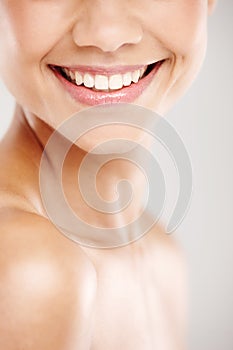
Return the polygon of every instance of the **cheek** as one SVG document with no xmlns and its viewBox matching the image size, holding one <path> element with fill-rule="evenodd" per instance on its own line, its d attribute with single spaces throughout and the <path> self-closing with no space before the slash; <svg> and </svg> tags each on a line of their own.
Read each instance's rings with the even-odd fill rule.
<svg viewBox="0 0 233 350">
<path fill-rule="evenodd" d="M 199 45 L 201 45 L 205 41 L 207 18 L 207 1 L 201 0 L 157 0 L 159 1 L 144 0 L 148 2 L 148 12 L 147 19 L 144 25 L 151 34 L 153 36 L 158 40 L 160 45 L 162 45 L 176 55 L 184 56 L 190 53 Z"/>
<path fill-rule="evenodd" d="M 67 22 L 71 18 L 69 13 L 70 9 L 63 0 L 57 7 L 57 1 L 45 1 L 13 0 L 9 1 L 5 0 L 0 0 L 0 7 L 0 74 L 8 89 L 22 105 L 29 103 L 35 104 L 35 96 L 44 92 L 43 77 L 41 73 L 41 62 L 44 58 L 62 37 L 69 26 Z"/>
<path fill-rule="evenodd" d="M 10 1 L 2 1 L 0 4 L 0 13 L 4 19 L 0 24 L 0 42 L 1 48 L 5 49 L 4 53 L 7 49 L 10 58 L 24 62 L 34 62 L 42 59 L 56 44 L 60 39 L 62 35 L 68 27 L 68 21 L 70 21 L 72 8 L 68 8 L 65 2 L 61 2 L 58 7 L 55 1 L 36 1 L 34 2 L 26 0 L 14 0 Z"/>
</svg>

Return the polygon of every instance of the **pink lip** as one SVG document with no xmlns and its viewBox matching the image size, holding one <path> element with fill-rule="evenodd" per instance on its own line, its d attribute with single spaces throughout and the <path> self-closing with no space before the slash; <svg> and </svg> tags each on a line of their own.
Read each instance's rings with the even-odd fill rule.
<svg viewBox="0 0 233 350">
<path fill-rule="evenodd" d="M 74 100 L 82 104 L 90 106 L 109 103 L 131 103 L 137 99 L 149 85 L 158 71 L 164 61 L 159 61 L 155 66 L 151 72 L 137 83 L 133 83 L 128 87 L 124 87 L 121 89 L 112 92 L 94 91 L 90 89 L 83 86 L 78 86 L 70 82 L 63 77 L 57 70 L 53 69 L 54 74 L 59 80 L 62 84 L 65 89 L 71 96 Z M 98 71 L 99 74 L 104 71 L 98 67 L 97 71 L 95 67 L 89 68 L 89 71 L 85 66 L 85 71 L 83 67 L 83 71 L 88 72 Z M 122 72 L 131 71 L 132 71 L 132 66 L 129 68 L 124 66 L 121 71 Z M 143 66 L 133 66 L 133 71 L 135 67 L 139 67 L 138 69 L 142 68 Z M 107 73 L 111 71 L 107 69 Z M 114 72 L 116 72 L 116 67 L 115 68 Z M 120 72 L 118 67 L 117 71 Z M 71 70 L 75 67 L 70 68 Z M 106 75 L 106 68 L 105 73 Z"/>
</svg>

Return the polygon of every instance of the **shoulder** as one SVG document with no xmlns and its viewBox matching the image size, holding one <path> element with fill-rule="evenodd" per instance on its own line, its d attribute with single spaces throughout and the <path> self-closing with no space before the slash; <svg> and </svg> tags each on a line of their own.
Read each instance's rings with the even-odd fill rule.
<svg viewBox="0 0 233 350">
<path fill-rule="evenodd" d="M 170 269 L 174 270 L 174 267 L 177 267 L 177 270 L 185 272 L 187 267 L 186 260 L 185 252 L 180 242 L 177 238 L 176 233 L 172 234 L 167 234 L 165 229 L 161 224 L 156 225 L 152 232 L 148 236 L 147 240 L 150 253 L 161 267 L 165 267 L 160 270 L 170 270 Z"/>
<path fill-rule="evenodd" d="M 17 209 L 5 208 L 0 210 L 0 220 L 1 224 L 0 233 L 0 348 L 14 350 L 20 343 L 20 348 L 37 350 L 38 349 L 65 349 L 64 342 L 80 337 L 83 332 L 87 334 L 89 329 L 96 289 L 96 280 L 95 269 L 80 247 L 66 238 L 53 227 L 48 220 L 32 213 L 27 213 Z"/>
</svg>

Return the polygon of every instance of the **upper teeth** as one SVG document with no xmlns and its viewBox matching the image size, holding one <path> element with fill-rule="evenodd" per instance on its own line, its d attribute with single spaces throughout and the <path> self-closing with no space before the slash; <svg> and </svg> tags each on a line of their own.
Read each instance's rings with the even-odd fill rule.
<svg viewBox="0 0 233 350">
<path fill-rule="evenodd" d="M 139 69 L 132 72 L 127 72 L 123 74 L 116 74 L 108 76 L 107 75 L 99 74 L 93 75 L 89 73 L 82 73 L 78 71 L 72 71 L 64 67 L 63 70 L 68 77 L 75 83 L 78 85 L 83 85 L 88 88 L 94 88 L 97 90 L 115 90 L 120 89 L 124 86 L 129 86 L 133 83 L 137 83 L 142 76 L 146 72 L 147 66 L 143 68 Z"/>
</svg>

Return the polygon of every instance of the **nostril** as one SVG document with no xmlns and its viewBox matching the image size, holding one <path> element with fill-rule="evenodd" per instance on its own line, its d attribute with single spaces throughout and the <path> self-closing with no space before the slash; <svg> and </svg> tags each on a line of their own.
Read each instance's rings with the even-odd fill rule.
<svg viewBox="0 0 233 350">
<path fill-rule="evenodd" d="M 121 18 L 116 16 L 111 15 L 111 17 L 109 17 L 101 15 L 101 20 L 95 13 L 95 16 L 91 18 L 85 20 L 77 21 L 74 27 L 72 32 L 73 40 L 77 46 L 82 47 L 95 47 L 106 53 L 109 52 L 114 52 L 123 47 L 127 45 L 136 45 L 140 43 L 143 36 L 143 32 L 140 24 L 136 21 L 131 20 L 127 16 L 123 17 L 121 13 Z"/>
</svg>

